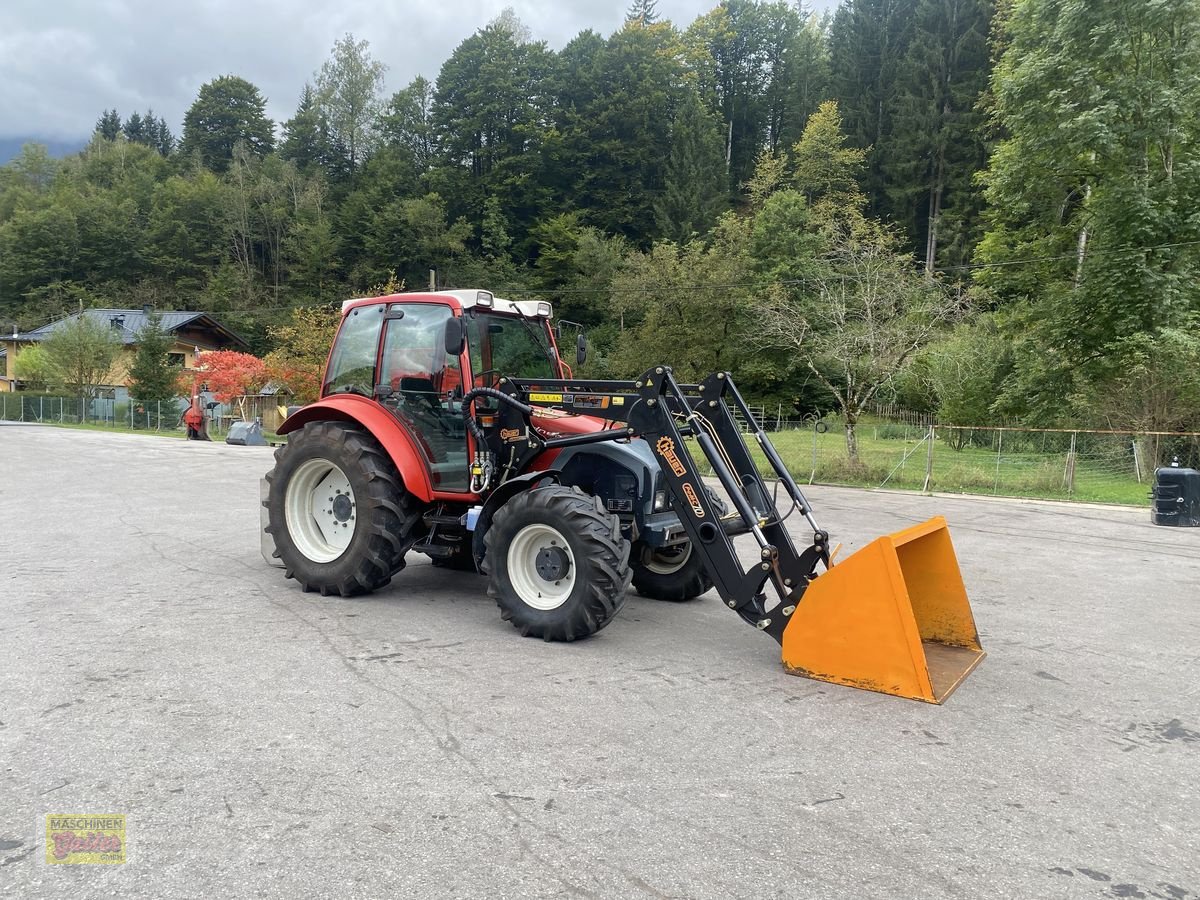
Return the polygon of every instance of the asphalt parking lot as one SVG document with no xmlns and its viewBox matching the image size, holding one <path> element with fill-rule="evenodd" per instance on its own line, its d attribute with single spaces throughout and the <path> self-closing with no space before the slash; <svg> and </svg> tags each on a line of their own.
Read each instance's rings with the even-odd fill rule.
<svg viewBox="0 0 1200 900">
<path fill-rule="evenodd" d="M 258 480 L 271 463 L 269 450 L 0 424 L 0 896 L 585 898 L 1200 897 L 1200 529 L 1153 528 L 1146 511 L 814 488 L 809 493 L 823 526 L 850 551 L 879 535 L 939 513 L 947 516 L 988 658 L 941 708 L 811 681 L 784 674 L 775 643 L 739 622 L 712 594 L 680 606 L 633 597 L 615 622 L 595 638 L 567 646 L 523 639 L 499 617 L 478 576 L 435 569 L 418 555 L 384 592 L 351 601 L 305 594 L 258 556 Z M 46 813 L 116 813 L 128 816 L 126 865 L 48 866 L 43 857 Z"/>
</svg>

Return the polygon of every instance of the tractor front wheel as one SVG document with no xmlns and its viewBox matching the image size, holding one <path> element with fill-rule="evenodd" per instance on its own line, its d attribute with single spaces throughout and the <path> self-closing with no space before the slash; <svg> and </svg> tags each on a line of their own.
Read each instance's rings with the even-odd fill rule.
<svg viewBox="0 0 1200 900">
<path fill-rule="evenodd" d="M 651 547 L 640 545 L 634 548 L 633 576 L 632 584 L 641 596 L 664 601 L 679 602 L 691 600 L 710 590 L 713 586 L 700 554 L 695 552 L 691 542 L 686 542 L 667 547 Z"/>
<path fill-rule="evenodd" d="M 270 484 L 267 506 L 270 532 L 287 576 L 296 579 L 304 590 L 346 597 L 368 593 L 385 585 L 404 565 L 404 556 L 413 544 L 420 517 L 418 502 L 407 493 L 393 462 L 368 432 L 353 424 L 326 421 L 310 423 L 291 435 L 287 444 L 276 452 L 276 467 L 266 476 Z"/>
<path fill-rule="evenodd" d="M 629 566 L 629 543 L 621 536 L 619 520 L 607 512 L 601 502 L 578 488 L 553 485 L 519 493 L 499 508 L 485 536 L 484 566 L 489 576 L 488 594 L 495 598 L 503 614 L 523 635 L 568 642 L 592 634 L 606 626 L 624 604 L 632 575 Z"/>
</svg>

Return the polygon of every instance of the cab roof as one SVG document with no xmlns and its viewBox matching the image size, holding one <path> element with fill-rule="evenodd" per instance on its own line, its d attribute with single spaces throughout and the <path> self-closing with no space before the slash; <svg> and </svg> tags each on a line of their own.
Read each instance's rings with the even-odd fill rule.
<svg viewBox="0 0 1200 900">
<path fill-rule="evenodd" d="M 355 306 L 386 302 L 436 302 L 448 300 L 456 301 L 463 310 L 475 308 L 489 308 L 499 313 L 519 315 L 529 318 L 551 318 L 553 313 L 552 305 L 548 301 L 532 300 L 513 301 L 496 297 L 489 291 L 478 289 L 462 289 L 460 290 L 444 290 L 429 292 L 414 292 L 367 298 L 354 298 L 344 301 L 342 305 L 343 314 Z"/>
</svg>

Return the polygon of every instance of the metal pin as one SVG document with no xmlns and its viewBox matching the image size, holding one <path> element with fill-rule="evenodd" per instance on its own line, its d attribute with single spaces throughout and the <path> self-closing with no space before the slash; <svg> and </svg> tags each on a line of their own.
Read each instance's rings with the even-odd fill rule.
<svg viewBox="0 0 1200 900">
<path fill-rule="evenodd" d="M 780 612 L 785 616 L 790 616 L 794 612 L 796 607 L 793 605 L 792 606 L 784 607 Z"/>
</svg>

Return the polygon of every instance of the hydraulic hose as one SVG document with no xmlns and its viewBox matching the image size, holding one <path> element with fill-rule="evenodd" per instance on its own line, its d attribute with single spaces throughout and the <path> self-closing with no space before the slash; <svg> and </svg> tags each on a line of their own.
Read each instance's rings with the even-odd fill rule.
<svg viewBox="0 0 1200 900">
<path fill-rule="evenodd" d="M 485 387 L 479 387 L 473 389 L 464 395 L 462 399 L 462 413 L 466 426 L 476 441 L 478 446 L 483 446 L 487 437 L 472 412 L 471 405 L 474 400 L 480 397 L 488 397 L 498 400 L 515 408 L 526 416 L 532 416 L 534 408 L 496 389 Z"/>
</svg>

